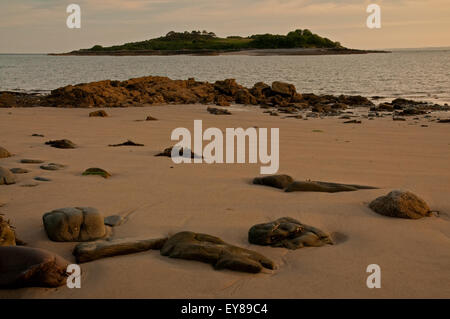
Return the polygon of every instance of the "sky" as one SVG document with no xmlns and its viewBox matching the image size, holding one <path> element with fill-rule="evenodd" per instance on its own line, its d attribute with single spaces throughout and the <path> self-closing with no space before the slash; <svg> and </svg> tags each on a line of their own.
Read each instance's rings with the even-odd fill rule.
<svg viewBox="0 0 450 319">
<path fill-rule="evenodd" d="M 296 29 L 309 29 L 313 32 L 339 42 L 346 47 L 362 49 L 445 47 L 450 46 L 450 0 L 220 0 L 24 0 L 0 0 L 0 53 L 57 53 L 92 47 L 97 44 L 105 46 L 145 40 L 164 35 L 170 31 L 205 30 L 214 32 L 219 36 L 239 35 L 244 36 L 263 33 L 284 34 Z M 67 16 L 66 8 L 71 3 L 78 4 L 81 9 L 81 29 L 69 29 L 66 24 Z M 366 11 L 367 6 L 373 2 L 381 7 L 381 29 L 369 29 L 365 24 L 369 15 Z"/>
</svg>

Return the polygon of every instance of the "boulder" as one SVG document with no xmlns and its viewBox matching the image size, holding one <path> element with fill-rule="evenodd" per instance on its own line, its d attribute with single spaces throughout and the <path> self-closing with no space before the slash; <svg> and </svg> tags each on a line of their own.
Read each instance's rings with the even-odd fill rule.
<svg viewBox="0 0 450 319">
<path fill-rule="evenodd" d="M 13 173 L 9 170 L 2 167 L 0 167 L 0 185 L 7 185 L 14 184 L 16 181 L 16 179 Z"/>
<path fill-rule="evenodd" d="M 237 84 L 235 79 L 225 79 L 227 80 L 220 81 L 216 81 L 214 85 L 214 88 L 222 94 L 230 96 L 234 96 L 239 90 L 243 88 L 241 85 Z"/>
<path fill-rule="evenodd" d="M 287 187 L 292 183 L 294 182 L 294 180 L 291 176 L 287 175 L 271 175 L 273 176 L 257 177 L 253 179 L 253 184 L 262 185 L 283 189 Z"/>
<path fill-rule="evenodd" d="M 67 268 L 70 263 L 61 257 L 55 254 L 45 250 L 34 248 L 11 246 L 13 247 L 0 247 L 0 288 L 44 287 L 58 287 L 66 284 L 67 276 Z"/>
<path fill-rule="evenodd" d="M 288 217 L 284 217 L 268 223 L 260 224 L 251 227 L 248 234 L 248 239 L 250 243 L 260 245 L 276 247 L 284 247 L 292 250 L 307 246 L 318 247 L 328 244 L 332 245 L 333 241 L 329 235 L 317 228 L 303 224 L 292 218 Z"/>
<path fill-rule="evenodd" d="M 151 116 L 147 116 L 146 119 L 146 121 L 157 121 L 158 119 Z"/>
<path fill-rule="evenodd" d="M 73 149 L 77 147 L 73 142 L 67 139 L 61 139 L 63 140 L 58 140 L 48 141 L 44 144 L 49 145 L 55 148 L 64 149 Z"/>
<path fill-rule="evenodd" d="M 161 255 L 173 258 L 178 258 L 190 260 L 194 260 L 212 264 L 215 269 L 228 269 L 238 271 L 253 273 L 259 273 L 263 268 L 274 269 L 275 265 L 271 260 L 256 252 L 228 244 L 219 238 L 210 235 L 190 232 L 181 232 L 170 237 L 161 249 Z"/>
<path fill-rule="evenodd" d="M 0 158 L 7 158 L 12 156 L 6 149 L 0 146 Z"/>
<path fill-rule="evenodd" d="M 54 210 L 43 215 L 43 221 L 46 233 L 50 240 L 60 242 L 80 242 L 91 241 L 102 238 L 106 236 L 106 229 L 104 223 L 104 218 L 101 213 L 99 213 L 97 209 L 89 207 L 70 207 Z"/>
<path fill-rule="evenodd" d="M 431 211 L 426 202 L 414 194 L 413 193 L 399 190 L 394 190 L 388 194 L 380 197 L 371 202 L 368 206 L 375 212 L 385 216 L 409 219 L 417 219 L 431 216 Z"/>
</svg>

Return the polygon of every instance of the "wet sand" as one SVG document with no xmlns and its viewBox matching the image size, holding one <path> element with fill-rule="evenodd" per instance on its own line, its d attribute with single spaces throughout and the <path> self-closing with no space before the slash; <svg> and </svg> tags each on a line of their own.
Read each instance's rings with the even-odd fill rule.
<svg viewBox="0 0 450 319">
<path fill-rule="evenodd" d="M 141 237 L 156 238 L 187 230 L 215 235 L 230 243 L 260 252 L 278 263 L 278 269 L 254 275 L 229 271 L 216 271 L 209 265 L 198 262 L 167 258 L 154 251 L 103 259 L 82 265 L 82 288 L 0 290 L 0 297 L 45 298 L 449 298 L 448 279 L 450 275 L 450 125 L 430 122 L 422 116 L 416 124 L 412 117 L 403 122 L 395 121 L 388 117 L 371 121 L 364 119 L 362 124 L 342 124 L 343 120 L 332 118 L 303 120 L 269 116 L 256 107 L 237 106 L 229 108 L 234 115 L 218 116 L 207 113 L 205 105 L 179 105 L 105 109 L 111 116 L 107 118 L 89 118 L 88 113 L 96 109 L 25 108 L 0 109 L 0 144 L 16 156 L 0 160 L 0 166 L 7 168 L 20 167 L 31 169 L 29 174 L 17 175 L 18 183 L 0 187 L 0 212 L 6 215 L 16 227 L 18 235 L 32 247 L 49 249 L 74 262 L 71 252 L 75 243 L 56 243 L 48 240 L 42 225 L 42 214 L 57 208 L 72 206 L 94 206 L 105 215 L 119 214 L 129 216 L 128 222 L 114 229 L 114 237 Z M 169 158 L 153 156 L 174 143 L 170 139 L 171 131 L 179 126 L 193 130 L 193 119 L 203 119 L 203 128 L 252 127 L 280 128 L 280 172 L 296 178 L 377 186 L 381 189 L 342 193 L 289 193 L 251 184 L 251 179 L 259 174 L 260 164 L 208 164 L 175 165 Z M 248 229 L 255 224 L 269 221 L 285 216 L 289 216 L 333 234 L 337 240 L 337 245 L 295 250 L 250 245 L 247 240 Z M 440 215 L 419 220 L 407 220 L 384 217 L 372 212 L 367 206 L 368 202 L 394 189 L 409 190 L 423 198 Z M 368 264 L 379 264 L 382 272 L 382 288 L 370 290 L 366 286 Z M 64 170 L 44 172 L 38 165 L 18 163 L 23 157 L 68 165 Z M 63 150 L 44 145 L 45 141 L 63 138 L 71 139 L 80 148 Z M 108 179 L 80 175 L 88 167 L 101 167 L 114 175 Z M 112 148 L 107 145 L 124 142 L 129 139 L 146 146 Z M 52 182 L 37 182 L 32 179 L 37 176 L 48 177 Z M 149 115 L 156 117 L 159 121 L 142 121 Z M 37 187 L 21 187 L 35 182 Z M 46 137 L 31 137 L 36 132 Z"/>
</svg>

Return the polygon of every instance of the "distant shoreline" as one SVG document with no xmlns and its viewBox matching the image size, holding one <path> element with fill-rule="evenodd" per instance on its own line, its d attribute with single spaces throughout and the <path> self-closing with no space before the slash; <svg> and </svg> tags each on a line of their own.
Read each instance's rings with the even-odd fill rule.
<svg viewBox="0 0 450 319">
<path fill-rule="evenodd" d="M 295 48 L 293 49 L 257 49 L 235 50 L 132 50 L 110 51 L 76 51 L 65 53 L 50 53 L 47 55 L 56 56 L 163 56 L 182 55 L 205 56 L 234 55 L 257 56 L 290 56 L 323 55 L 334 55 L 357 54 L 382 53 L 391 53 L 391 51 L 371 50 L 363 50 L 340 48 Z"/>
</svg>

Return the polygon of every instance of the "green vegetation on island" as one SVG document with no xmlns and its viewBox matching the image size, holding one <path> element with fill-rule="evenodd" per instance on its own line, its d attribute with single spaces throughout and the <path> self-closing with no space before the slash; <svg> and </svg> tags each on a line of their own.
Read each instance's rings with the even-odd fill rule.
<svg viewBox="0 0 450 319">
<path fill-rule="evenodd" d="M 284 35 L 260 34 L 247 37 L 231 36 L 224 38 L 217 37 L 213 32 L 201 31 L 170 32 L 165 36 L 144 41 L 127 43 L 122 45 L 118 45 L 107 47 L 96 45 L 89 49 L 85 49 L 72 52 L 100 52 L 133 51 L 155 50 L 156 51 L 204 50 L 217 51 L 236 51 L 254 49 L 280 49 L 303 48 L 343 48 L 339 42 L 334 42 L 327 38 L 325 38 L 313 33 L 307 29 L 303 30 L 299 29 Z"/>
</svg>

